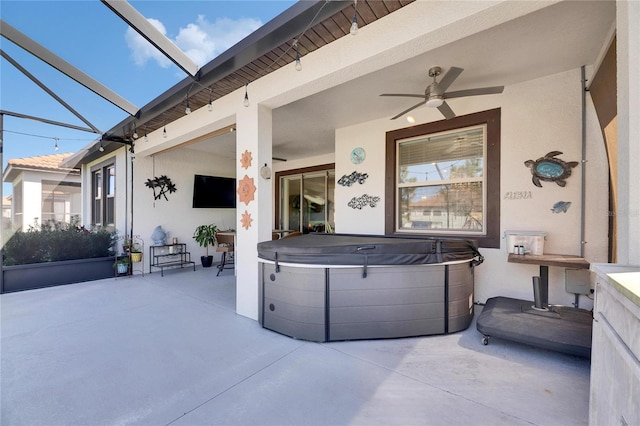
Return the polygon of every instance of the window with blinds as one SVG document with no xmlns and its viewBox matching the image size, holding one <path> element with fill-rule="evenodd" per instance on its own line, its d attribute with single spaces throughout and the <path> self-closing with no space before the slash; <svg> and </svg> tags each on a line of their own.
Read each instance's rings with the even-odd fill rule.
<svg viewBox="0 0 640 426">
<path fill-rule="evenodd" d="M 397 181 L 396 203 L 398 207 L 397 222 L 397 231 L 427 230 L 449 234 L 461 231 L 467 234 L 483 234 L 485 229 L 484 203 L 486 199 L 485 178 L 486 125 L 480 125 L 397 141 Z"/>
<path fill-rule="evenodd" d="M 500 112 L 499 108 L 394 130 L 386 132 L 385 193 L 385 234 L 395 234 L 466 238 L 477 240 L 479 247 L 500 248 Z"/>
</svg>

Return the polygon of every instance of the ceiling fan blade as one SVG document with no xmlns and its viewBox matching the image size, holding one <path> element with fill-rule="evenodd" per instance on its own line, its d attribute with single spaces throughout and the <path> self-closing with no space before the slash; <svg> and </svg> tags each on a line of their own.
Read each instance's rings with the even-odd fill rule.
<svg viewBox="0 0 640 426">
<path fill-rule="evenodd" d="M 439 88 L 444 92 L 458 77 L 465 69 L 455 67 L 451 67 L 438 84 Z"/>
<path fill-rule="evenodd" d="M 378 96 L 397 97 L 410 97 L 421 98 L 426 99 L 426 96 L 423 94 L 381 94 Z"/>
<path fill-rule="evenodd" d="M 503 92 L 505 86 L 497 86 L 493 87 L 489 87 L 472 89 L 450 92 L 445 92 L 444 97 L 448 99 L 471 96 L 493 94 L 498 94 Z"/>
<path fill-rule="evenodd" d="M 417 108 L 422 105 L 424 105 L 424 102 L 422 101 L 403 111 L 390 119 L 393 120 L 394 120 L 411 111 L 416 108 Z"/>
<path fill-rule="evenodd" d="M 447 119 L 455 118 L 457 116 L 455 114 L 445 100 L 442 105 L 438 107 L 438 109 L 443 115 L 446 119 Z"/>
</svg>

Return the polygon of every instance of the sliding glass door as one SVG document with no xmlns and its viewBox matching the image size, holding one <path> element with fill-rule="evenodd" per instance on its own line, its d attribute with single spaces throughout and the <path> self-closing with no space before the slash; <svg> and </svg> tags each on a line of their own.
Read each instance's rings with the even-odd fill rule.
<svg viewBox="0 0 640 426">
<path fill-rule="evenodd" d="M 280 177 L 279 226 L 283 229 L 298 231 L 305 233 L 314 232 L 334 232 L 334 211 L 335 173 L 333 169 L 314 172 L 291 174 Z"/>
</svg>

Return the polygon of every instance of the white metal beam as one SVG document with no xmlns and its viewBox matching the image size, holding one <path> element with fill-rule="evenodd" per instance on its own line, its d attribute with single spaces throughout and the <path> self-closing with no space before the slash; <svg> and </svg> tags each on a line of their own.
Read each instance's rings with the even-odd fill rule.
<svg viewBox="0 0 640 426">
<path fill-rule="evenodd" d="M 180 49 L 169 39 L 152 25 L 147 19 L 125 0 L 100 0 L 131 27 L 154 46 L 169 59 L 185 72 L 195 78 L 199 70 L 198 65 L 194 62 Z"/>
<path fill-rule="evenodd" d="M 64 74 L 131 115 L 135 115 L 139 109 L 136 106 L 83 72 L 45 48 L 2 20 L 0 20 L 0 34 L 4 37 Z"/>
</svg>

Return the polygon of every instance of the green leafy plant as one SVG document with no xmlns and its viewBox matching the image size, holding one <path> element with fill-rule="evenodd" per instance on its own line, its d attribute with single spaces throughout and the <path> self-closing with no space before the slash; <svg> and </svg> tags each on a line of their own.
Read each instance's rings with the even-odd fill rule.
<svg viewBox="0 0 640 426">
<path fill-rule="evenodd" d="M 113 247 L 117 237 L 116 233 L 105 229 L 87 230 L 79 224 L 79 219 L 75 216 L 70 223 L 65 223 L 50 221 L 43 224 L 36 223 L 30 226 L 26 232 L 18 231 L 6 242 L 4 249 L 4 257 L 3 262 L 4 266 L 79 259 L 105 257 L 114 255 Z"/>
<path fill-rule="evenodd" d="M 214 246 L 216 242 L 216 238 L 215 235 L 218 231 L 218 227 L 214 224 L 210 224 L 208 225 L 200 225 L 195 229 L 193 237 L 199 245 L 205 247 L 206 253 L 207 258 L 208 256 L 208 246 Z"/>
<path fill-rule="evenodd" d="M 124 256 L 119 258 L 114 262 L 113 266 L 116 267 L 119 265 L 127 265 L 131 264 L 131 261 L 129 257 L 128 256 Z"/>
</svg>

